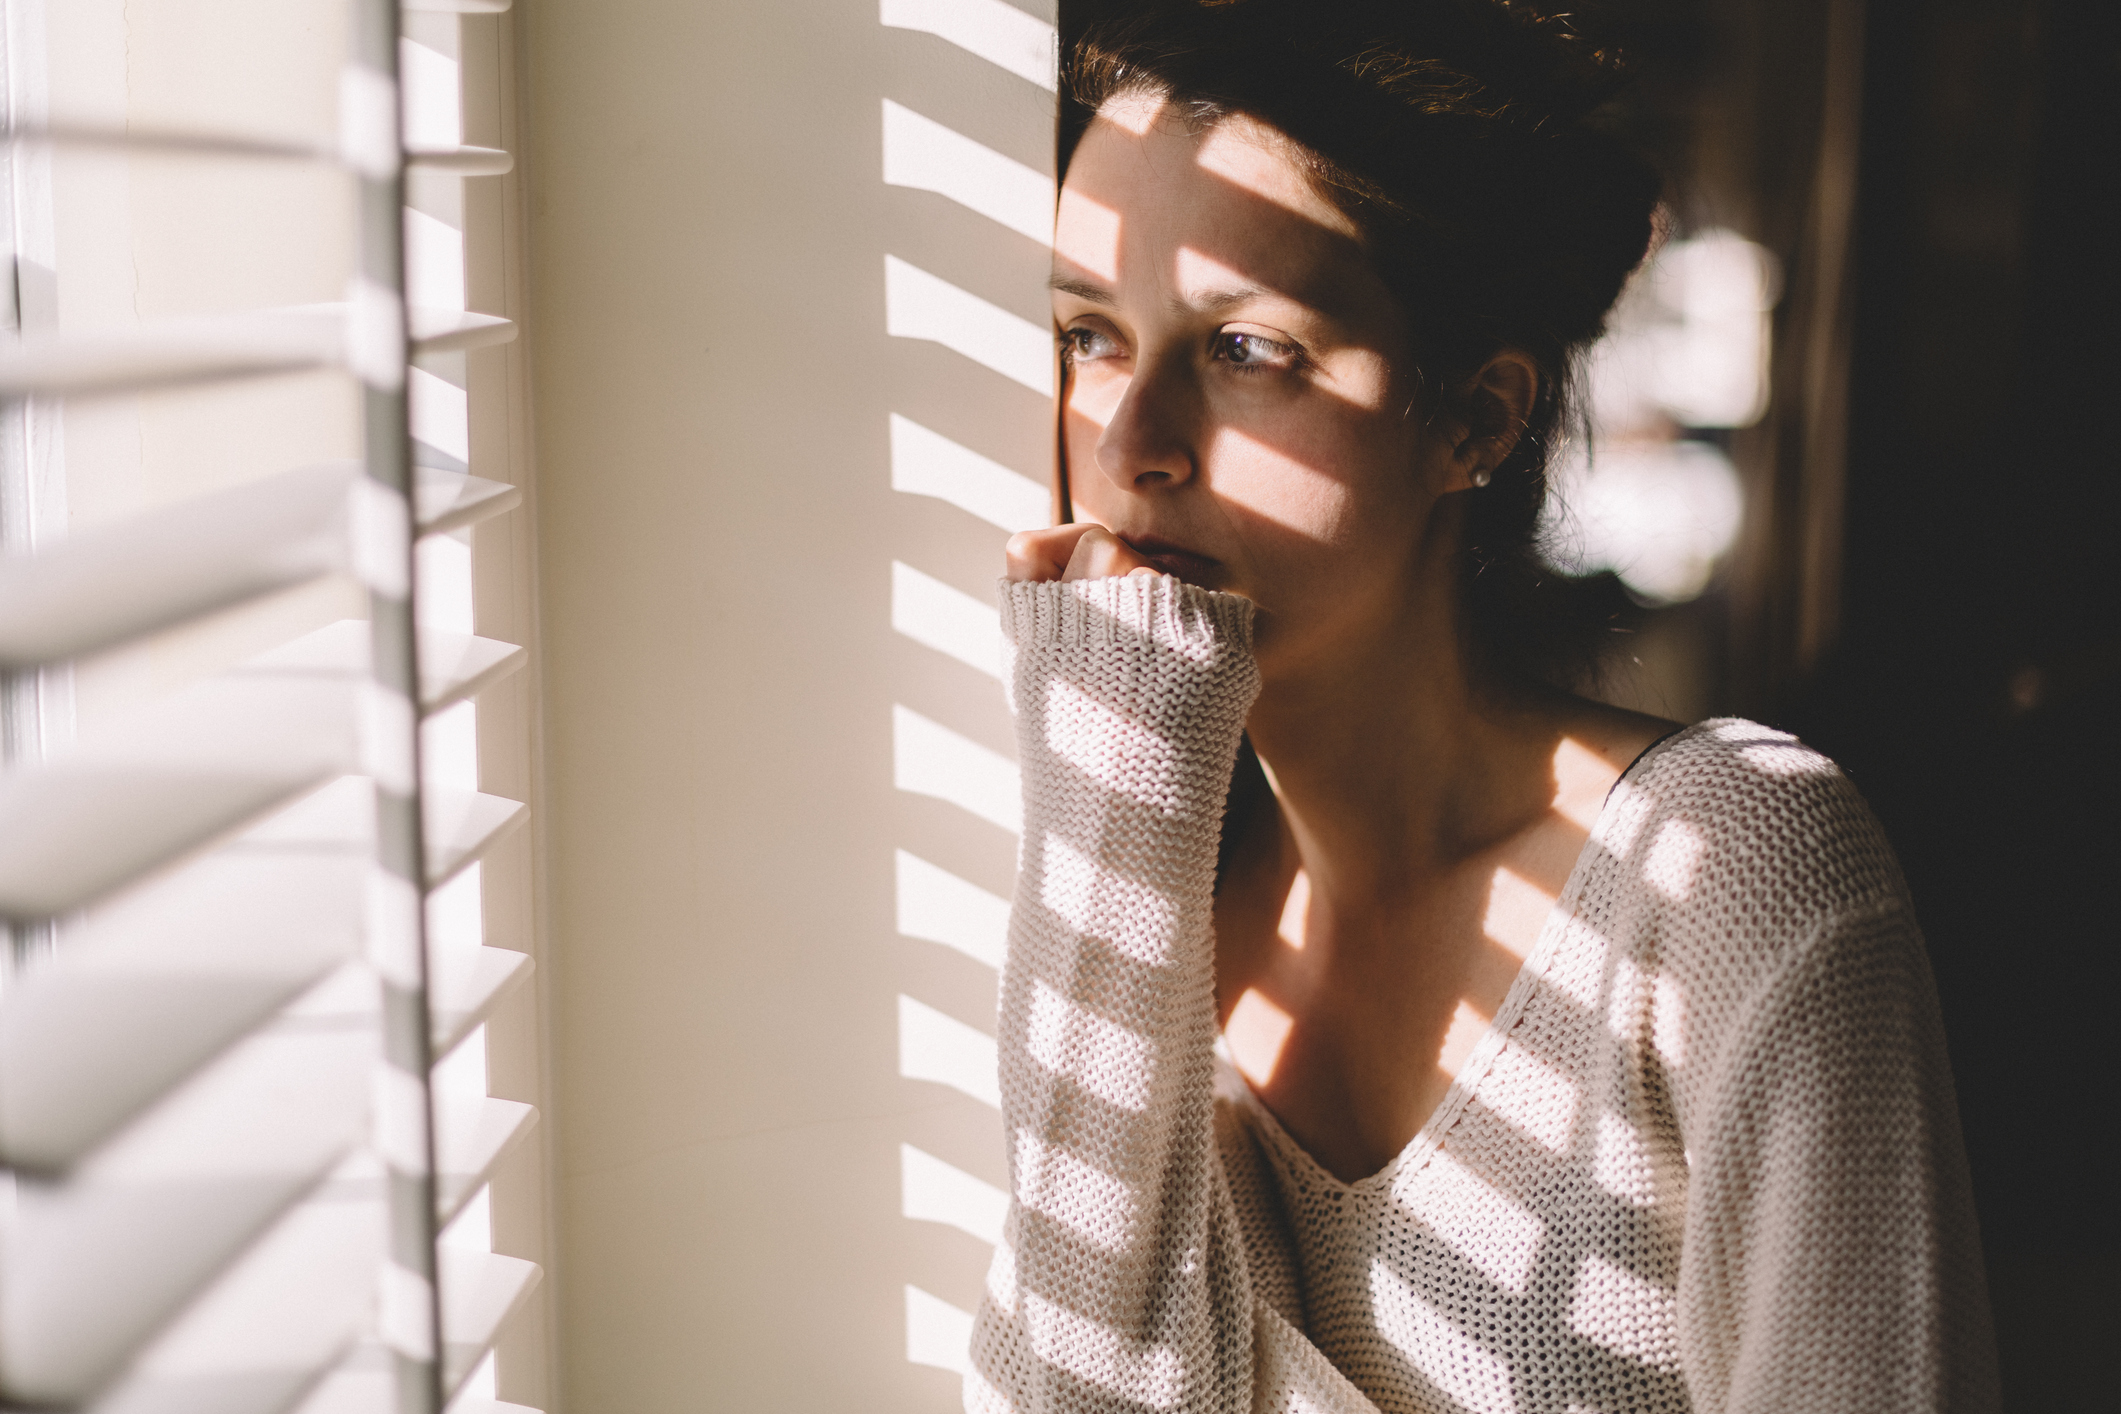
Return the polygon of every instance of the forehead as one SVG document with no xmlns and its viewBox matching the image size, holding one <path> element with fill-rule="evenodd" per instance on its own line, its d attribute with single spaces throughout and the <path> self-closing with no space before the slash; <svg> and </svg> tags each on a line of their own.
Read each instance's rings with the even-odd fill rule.
<svg viewBox="0 0 2121 1414">
<path fill-rule="evenodd" d="M 1220 270 L 1323 307 L 1370 295 L 1375 283 L 1354 225 L 1316 190 L 1288 139 L 1252 119 L 1234 115 L 1196 131 L 1156 100 L 1118 100 L 1101 110 L 1075 151 L 1063 189 L 1056 229 L 1056 264 L 1106 281 L 1186 284 L 1186 270 Z"/>
</svg>

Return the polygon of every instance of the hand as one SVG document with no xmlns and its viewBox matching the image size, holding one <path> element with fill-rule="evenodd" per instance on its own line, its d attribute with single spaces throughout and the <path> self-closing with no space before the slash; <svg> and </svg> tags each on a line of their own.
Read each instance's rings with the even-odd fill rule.
<svg viewBox="0 0 2121 1414">
<path fill-rule="evenodd" d="M 1024 532 L 1012 536 L 1006 547 L 1006 579 L 1015 582 L 1071 581 L 1139 574 L 1157 575 L 1161 572 L 1106 528 L 1094 524 L 1082 523 Z"/>
</svg>

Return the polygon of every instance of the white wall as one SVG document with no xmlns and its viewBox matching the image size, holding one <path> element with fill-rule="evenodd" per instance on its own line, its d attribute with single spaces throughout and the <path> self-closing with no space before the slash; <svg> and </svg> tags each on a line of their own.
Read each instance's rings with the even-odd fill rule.
<svg viewBox="0 0 2121 1414">
<path fill-rule="evenodd" d="M 948 1363 L 947 1307 L 973 1308 L 987 1261 L 981 1193 L 1005 1178 L 998 1119 L 990 1104 L 900 1068 L 955 1074 L 950 1045 L 993 1028 L 994 970 L 961 950 L 897 934 L 894 860 L 902 849 L 997 897 L 1009 893 L 1015 835 L 960 805 L 894 787 L 895 707 L 986 749 L 939 761 L 923 757 L 920 725 L 900 742 L 943 791 L 981 786 L 965 762 L 1013 755 L 994 677 L 893 629 L 893 560 L 989 604 L 1003 531 L 941 499 L 893 492 L 889 417 L 897 413 L 1042 483 L 1050 460 L 1050 402 L 1032 387 L 1046 325 L 1044 247 L 957 202 L 882 183 L 882 101 L 890 98 L 1040 173 L 1051 173 L 1051 92 L 930 34 L 881 26 L 877 0 L 786 0 L 770 5 L 671 0 L 524 0 L 523 13 L 547 796 L 545 876 L 549 892 L 560 1404 L 570 1414 L 716 1410 L 945 1410 L 957 1404 L 956 1376 L 907 1359 L 909 1285 L 924 1359 Z M 933 273 L 1026 321 L 988 320 L 1028 376 L 1007 377 L 939 344 L 886 334 L 886 255 Z M 932 588 L 900 608 L 926 638 L 948 637 L 952 599 Z M 907 6 L 1007 21 L 998 0 Z M 1038 505 L 1036 484 L 991 471 L 1021 504 Z M 902 1216 L 908 1145 L 915 1207 L 944 1222 Z"/>
</svg>

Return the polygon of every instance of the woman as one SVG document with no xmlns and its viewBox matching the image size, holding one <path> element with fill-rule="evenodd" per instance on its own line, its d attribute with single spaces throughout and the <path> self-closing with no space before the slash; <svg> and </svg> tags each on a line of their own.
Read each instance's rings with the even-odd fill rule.
<svg viewBox="0 0 2121 1414">
<path fill-rule="evenodd" d="M 1066 367 L 1063 464 L 1075 522 L 1012 540 L 1002 606 L 1025 786 L 1025 835 L 1002 1003 L 1001 1067 L 1014 1199 L 975 1335 L 968 1408 L 1058 1411 L 1856 1411 L 1985 1408 L 1995 1401 L 1979 1253 L 1933 991 L 1902 880 L 1872 817 L 1833 765 L 1784 735 L 1731 719 L 1683 729 L 1548 686 L 1580 660 L 1531 550 L 1572 356 L 1588 342 L 1650 237 L 1656 178 L 1581 118 L 1602 92 L 1604 59 L 1520 11 L 1440 0 L 1385 6 L 1225 0 L 1171 5 L 1091 34 L 1069 59 L 1071 90 L 1096 115 L 1067 168 L 1057 230 L 1053 305 Z"/>
</svg>

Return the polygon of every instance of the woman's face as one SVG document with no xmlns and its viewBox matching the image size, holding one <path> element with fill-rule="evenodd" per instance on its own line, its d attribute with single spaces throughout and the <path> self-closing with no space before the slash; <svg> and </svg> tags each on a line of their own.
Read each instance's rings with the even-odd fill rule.
<svg viewBox="0 0 2121 1414">
<path fill-rule="evenodd" d="M 1194 134 L 1147 99 L 1108 104 L 1081 141 L 1062 191 L 1057 224 L 1053 310 L 1070 367 L 1064 406 L 1065 471 L 1076 516 L 1104 525 L 1168 573 L 1257 602 L 1262 666 L 1301 642 L 1320 646 L 1383 621 L 1415 600 L 1431 514 L 1453 476 L 1448 446 L 1423 430 L 1400 311 L 1365 257 L 1354 225 L 1318 195 L 1272 131 L 1239 117 Z"/>
</svg>

